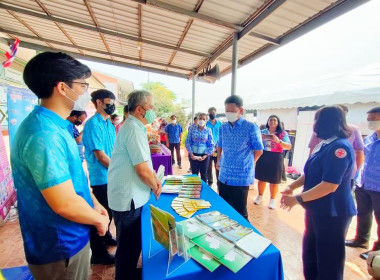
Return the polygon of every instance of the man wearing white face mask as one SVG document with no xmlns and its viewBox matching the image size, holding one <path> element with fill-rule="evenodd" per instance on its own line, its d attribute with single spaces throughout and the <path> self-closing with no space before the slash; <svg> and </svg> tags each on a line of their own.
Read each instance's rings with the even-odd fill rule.
<svg viewBox="0 0 380 280">
<path fill-rule="evenodd" d="M 174 153 L 174 148 L 176 151 L 176 156 L 179 169 L 181 169 L 181 160 L 180 147 L 182 139 L 182 134 L 183 130 L 181 125 L 177 123 L 177 119 L 175 115 L 173 115 L 169 118 L 171 118 L 171 124 L 167 125 L 165 129 L 167 136 L 169 146 L 168 146 L 171 152 L 172 162 L 172 164 L 175 164 Z"/>
<path fill-rule="evenodd" d="M 356 235 L 354 240 L 364 248 L 368 247 L 372 223 L 372 218 L 374 214 L 378 227 L 377 228 L 377 240 L 373 246 L 372 251 L 380 250 L 380 169 L 380 107 L 376 107 L 367 112 L 368 128 L 375 132 L 364 138 L 364 151 L 365 157 L 364 162 L 360 170 L 356 183 L 358 186 L 355 191 L 355 195 L 357 203 L 357 226 Z M 359 255 L 365 259 L 368 255 L 368 251 Z"/>
<path fill-rule="evenodd" d="M 227 202 L 248 221 L 248 214 L 246 206 L 249 187 L 254 181 L 255 163 L 263 152 L 263 147 L 261 133 L 256 124 L 249 122 L 242 117 L 243 111 L 243 101 L 241 97 L 233 95 L 225 99 L 225 112 L 228 122 L 223 124 L 220 128 L 219 133 L 219 139 L 217 145 L 217 163 L 216 168 L 220 170 L 218 181 L 219 194 Z"/>
<path fill-rule="evenodd" d="M 90 225 L 95 225 L 98 235 L 104 235 L 107 229 L 108 221 L 107 211 L 100 204 L 90 191 L 87 179 L 83 169 L 75 141 L 68 130 L 69 123 L 66 119 L 73 109 L 84 110 L 89 100 L 87 91 L 88 85 L 85 79 L 91 76 L 91 72 L 89 68 L 66 54 L 60 53 L 45 52 L 37 55 L 29 61 L 25 67 L 23 76 L 25 83 L 41 101 L 40 106 L 36 106 L 19 127 L 14 140 L 11 153 L 12 172 L 17 193 L 21 232 L 23 237 L 25 254 L 29 269 L 35 279 L 65 279 L 72 280 L 88 278 L 89 262 L 89 237 Z"/>
</svg>

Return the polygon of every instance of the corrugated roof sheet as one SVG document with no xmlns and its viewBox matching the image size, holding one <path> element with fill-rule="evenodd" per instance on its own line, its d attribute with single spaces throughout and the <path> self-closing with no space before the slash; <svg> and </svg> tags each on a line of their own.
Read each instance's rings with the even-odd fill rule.
<svg viewBox="0 0 380 280">
<path fill-rule="evenodd" d="M 60 50 L 68 52 L 76 57 L 104 62 L 109 61 L 118 65 L 153 71 L 186 78 L 192 78 L 192 69 L 196 69 L 198 74 L 209 65 L 219 64 L 223 76 L 230 72 L 232 60 L 232 39 L 234 32 L 238 34 L 238 52 L 239 65 L 244 65 L 258 56 L 286 43 L 292 38 L 300 35 L 334 17 L 367 1 L 347 0 L 177 0 L 137 0 L 133 1 L 117 0 L 29 0 L 1 0 L 0 5 L 0 32 L 6 35 L 9 41 L 19 36 L 22 45 L 41 50 Z"/>
</svg>

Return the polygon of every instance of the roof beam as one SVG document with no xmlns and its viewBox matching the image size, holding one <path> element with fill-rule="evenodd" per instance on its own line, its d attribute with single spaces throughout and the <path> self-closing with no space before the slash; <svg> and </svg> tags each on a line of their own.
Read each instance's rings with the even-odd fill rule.
<svg viewBox="0 0 380 280">
<path fill-rule="evenodd" d="M 110 55 L 124 59 L 132 60 L 137 62 L 140 61 L 143 63 L 147 63 L 163 67 L 167 67 L 167 64 L 148 60 L 139 60 L 134 57 L 126 56 L 113 53 L 108 53 L 108 52 L 81 46 L 74 46 L 70 44 L 61 42 L 62 41 L 58 41 L 47 39 L 41 37 L 37 37 L 22 33 L 4 29 L 0 27 L 0 32 L 8 33 L 16 35 L 25 38 L 36 40 L 47 43 L 50 43 L 61 46 L 68 47 L 91 52 L 104 55 Z M 171 68 L 183 71 L 191 72 L 193 70 L 191 69 L 175 66 L 170 66 L 170 68 Z M 50 44 L 51 49 L 55 49 Z M 66 50 L 62 50 L 63 52 L 67 52 Z"/>
<path fill-rule="evenodd" d="M 280 44 L 280 40 L 274 39 L 268 36 L 260 34 L 261 33 L 253 32 L 253 31 L 248 34 L 248 35 L 252 37 L 258 38 L 268 42 L 269 43 L 274 45 L 278 45 Z"/>
<path fill-rule="evenodd" d="M 129 40 L 136 42 L 138 42 L 139 38 L 135 36 L 129 35 L 125 33 L 118 32 L 111 30 L 93 26 L 75 21 L 65 19 L 47 15 L 37 12 L 14 6 L 8 4 L 0 3 L 0 8 L 10 11 L 12 11 L 23 14 L 28 15 L 47 20 L 64 24 L 82 29 L 96 32 L 100 32 L 104 34 L 110 35 Z M 183 48 L 179 48 L 173 45 L 148 39 L 141 39 L 141 42 L 156 46 L 174 50 L 198 56 L 205 57 L 211 57 L 211 54 L 195 51 Z"/>
<path fill-rule="evenodd" d="M 160 8 L 164 10 L 173 12 L 190 17 L 191 18 L 196 19 L 225 28 L 231 29 L 235 31 L 239 31 L 243 30 L 243 27 L 239 25 L 234 24 L 213 18 L 212 17 L 200 14 L 196 11 L 196 12 L 192 11 L 182 8 L 166 3 L 154 0 L 133 0 L 133 1 Z M 196 8 L 200 9 L 200 5 L 202 5 L 203 1 L 199 3 L 197 3 Z"/>
<path fill-rule="evenodd" d="M 242 31 L 238 32 L 238 40 L 248 33 L 250 33 L 254 27 L 260 23 L 276 9 L 283 4 L 287 0 L 273 0 L 275 1 L 268 2 L 261 7 L 259 11 L 254 14 L 256 16 L 251 16 L 251 21 L 246 25 Z M 204 69 L 207 65 L 211 63 L 228 49 L 232 46 L 233 40 L 233 33 L 220 45 L 220 48 L 213 54 L 211 58 L 205 60 L 197 67 L 196 73 L 198 73 Z"/>
<path fill-rule="evenodd" d="M 77 53 L 66 51 L 64 52 L 78 59 L 97 62 L 117 66 L 124 67 L 136 70 L 140 70 L 147 71 L 151 73 L 155 73 L 172 76 L 180 78 L 188 79 L 188 75 L 170 71 L 166 71 L 154 68 L 132 64 L 116 61 L 112 61 L 107 59 L 91 56 L 83 56 Z M 46 51 L 55 51 L 57 50 L 36 44 L 25 42 L 20 42 L 20 46 L 23 47 L 32 49 L 45 52 Z M 11 39 L 6 40 L 10 43 L 14 43 Z"/>
</svg>

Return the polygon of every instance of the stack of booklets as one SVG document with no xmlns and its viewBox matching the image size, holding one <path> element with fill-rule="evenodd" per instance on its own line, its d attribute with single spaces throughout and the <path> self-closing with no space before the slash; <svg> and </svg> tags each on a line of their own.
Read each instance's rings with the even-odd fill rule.
<svg viewBox="0 0 380 280">
<path fill-rule="evenodd" d="M 162 188 L 162 193 L 179 193 L 183 185 L 183 182 L 184 176 L 178 176 L 168 175 L 165 180 L 165 182 Z"/>
<path fill-rule="evenodd" d="M 183 176 L 176 176 L 170 175 L 168 176 L 167 176 L 164 184 L 162 188 L 162 192 L 165 193 L 178 193 L 179 198 L 200 198 L 201 186 L 202 188 L 201 180 L 199 177 L 189 176 L 191 177 Z"/>
<path fill-rule="evenodd" d="M 236 273 L 241 269 L 253 258 L 258 258 L 271 243 L 271 241 L 254 232 L 251 228 L 245 227 L 239 224 L 225 215 L 217 211 L 210 212 L 198 215 L 193 218 L 179 222 L 182 226 L 185 235 L 189 241 L 189 253 L 195 260 L 212 272 L 222 264 L 232 271 Z"/>
<path fill-rule="evenodd" d="M 171 204 L 171 207 L 181 216 L 186 218 L 190 218 L 197 210 L 210 208 L 211 206 L 210 202 L 204 200 L 198 199 L 192 199 L 176 197 L 177 198 L 174 198 Z"/>
</svg>

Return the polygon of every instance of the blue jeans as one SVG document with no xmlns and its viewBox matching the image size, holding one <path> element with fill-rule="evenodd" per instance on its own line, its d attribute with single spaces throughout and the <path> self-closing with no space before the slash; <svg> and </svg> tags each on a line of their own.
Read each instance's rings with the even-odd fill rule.
<svg viewBox="0 0 380 280">
<path fill-rule="evenodd" d="M 121 212 L 112 210 L 116 229 L 117 250 L 115 256 L 115 280 L 136 279 L 141 279 L 141 269 L 140 271 L 136 269 L 141 250 L 141 215 L 142 207 L 135 209 L 134 204 L 132 199 L 131 206 L 131 210 Z"/>
</svg>

